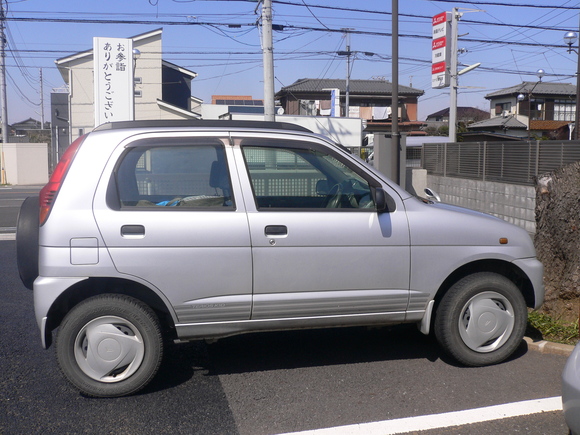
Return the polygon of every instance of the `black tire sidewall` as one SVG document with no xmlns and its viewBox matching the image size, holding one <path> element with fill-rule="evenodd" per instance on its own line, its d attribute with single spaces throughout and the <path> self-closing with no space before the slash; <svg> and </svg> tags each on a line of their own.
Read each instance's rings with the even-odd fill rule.
<svg viewBox="0 0 580 435">
<path fill-rule="evenodd" d="M 158 321 L 154 313 L 148 306 L 133 298 L 122 295 L 108 294 L 93 297 L 81 302 L 70 311 L 64 319 L 59 328 L 56 344 L 57 359 L 62 372 L 69 381 L 85 395 L 93 397 L 118 397 L 133 394 L 147 385 L 157 372 L 162 358 L 163 348 L 162 338 Z M 85 374 L 77 364 L 74 353 L 75 340 L 78 334 L 84 326 L 92 320 L 103 316 L 116 316 L 126 320 L 134 325 L 139 331 L 143 338 L 144 348 L 144 358 L 138 370 L 127 379 L 114 383 L 107 383 L 96 381 Z"/>
<path fill-rule="evenodd" d="M 524 334 L 527 322 L 527 308 L 522 294 L 515 284 L 505 277 L 495 273 L 482 272 L 471 275 L 459 281 L 446 293 L 437 309 L 434 326 L 435 337 L 445 351 L 460 363 L 469 366 L 482 366 L 500 363 L 510 356 L 520 344 Z M 505 297 L 512 305 L 514 312 L 514 326 L 510 337 L 501 347 L 490 352 L 478 352 L 471 349 L 466 345 L 460 335 L 458 323 L 464 306 L 470 299 L 479 294 L 488 291 L 497 293 Z"/>
</svg>

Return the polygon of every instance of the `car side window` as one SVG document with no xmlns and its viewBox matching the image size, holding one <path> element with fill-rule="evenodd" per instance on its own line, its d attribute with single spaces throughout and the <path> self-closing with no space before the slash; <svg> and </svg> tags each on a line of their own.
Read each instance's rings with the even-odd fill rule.
<svg viewBox="0 0 580 435">
<path fill-rule="evenodd" d="M 318 150 L 302 148 L 245 145 L 241 144 L 257 205 L 259 210 L 286 209 L 343 209 L 347 210 L 376 209 L 369 183 L 352 169 L 333 156 Z"/>
<path fill-rule="evenodd" d="M 232 195 L 231 184 L 223 145 L 203 144 L 196 145 L 164 146 L 139 146 L 131 148 L 123 157 L 116 171 L 116 181 L 121 207 L 180 208 L 186 207 L 200 209 L 232 209 L 234 205 Z"/>
</svg>

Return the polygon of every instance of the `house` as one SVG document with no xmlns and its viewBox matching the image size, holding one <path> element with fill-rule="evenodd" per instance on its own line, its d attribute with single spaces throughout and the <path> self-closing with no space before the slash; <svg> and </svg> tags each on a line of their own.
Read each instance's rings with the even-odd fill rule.
<svg viewBox="0 0 580 435">
<path fill-rule="evenodd" d="M 429 134 L 437 134 L 445 136 L 448 134 L 450 108 L 445 108 L 443 109 L 428 115 L 425 122 L 426 126 L 424 130 Z M 462 125 L 467 126 L 475 122 L 481 121 L 489 118 L 489 113 L 483 110 L 474 107 L 460 106 L 457 109 L 457 124 L 458 126 Z"/>
<path fill-rule="evenodd" d="M 191 96 L 191 82 L 198 74 L 162 59 L 162 29 L 158 29 L 128 38 L 132 41 L 133 56 L 126 59 L 126 68 L 132 68 L 133 80 L 128 93 L 133 105 L 134 119 L 192 119 L 201 117 L 197 111 L 202 101 Z M 94 58 L 92 49 L 55 60 L 56 65 L 66 85 L 66 97 L 59 95 L 54 99 L 59 120 L 68 127 L 68 143 L 95 127 L 95 119 Z M 66 107 L 63 107 L 63 98 L 66 98 Z"/>
<path fill-rule="evenodd" d="M 28 119 L 15 123 L 10 126 L 9 142 L 50 142 L 50 123 L 45 122 L 43 127 L 40 121 L 29 117 Z"/>
<path fill-rule="evenodd" d="M 483 110 L 473 107 L 459 106 L 457 109 L 457 118 L 458 122 L 463 122 L 468 124 L 489 118 L 489 113 Z M 430 125 L 434 123 L 440 123 L 436 126 L 444 125 L 443 124 L 447 125 L 449 121 L 450 108 L 445 108 L 427 116 L 426 123 Z"/>
<path fill-rule="evenodd" d="M 576 106 L 576 86 L 566 83 L 546 83 L 539 81 L 537 82 L 526 82 L 493 92 L 484 97 L 490 101 L 490 115 L 492 119 L 499 118 L 491 127 L 496 130 L 498 126 L 502 123 L 501 118 L 506 119 L 511 117 L 524 125 L 527 130 L 526 137 L 544 137 L 552 139 L 564 139 L 569 138 L 574 121 Z M 518 130 L 522 128 L 513 124 L 508 128 Z M 479 126 L 471 125 L 470 131 Z"/>
<path fill-rule="evenodd" d="M 345 116 L 346 104 L 346 79 L 316 79 L 302 78 L 287 87 L 283 87 L 275 94 L 286 114 L 291 115 L 326 115 L 330 116 L 333 104 L 338 101 L 339 108 L 335 111 L 335 116 Z M 348 117 L 355 118 L 360 118 L 366 121 L 366 131 L 370 132 L 391 131 L 392 119 L 392 83 L 386 80 L 351 80 L 349 82 L 349 110 Z M 424 134 L 420 129 L 423 123 L 418 120 L 418 98 L 423 95 L 424 91 L 400 85 L 398 91 L 400 101 L 398 117 L 400 131 L 409 133 Z M 333 90 L 338 94 L 333 102 L 331 95 Z"/>
<path fill-rule="evenodd" d="M 462 133 L 461 135 L 464 140 L 468 137 L 473 141 L 475 136 L 480 137 L 487 136 L 482 133 L 493 133 L 493 138 L 505 136 L 523 138 L 527 138 L 528 134 L 527 125 L 517 119 L 516 115 L 506 113 L 500 116 L 497 116 L 467 125 L 469 132 L 468 134 Z M 477 131 L 478 135 L 475 134 Z"/>
</svg>

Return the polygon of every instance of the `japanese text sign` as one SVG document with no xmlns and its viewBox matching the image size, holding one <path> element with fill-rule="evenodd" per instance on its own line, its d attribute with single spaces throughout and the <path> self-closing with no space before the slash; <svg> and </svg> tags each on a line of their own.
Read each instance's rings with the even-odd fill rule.
<svg viewBox="0 0 580 435">
<path fill-rule="evenodd" d="M 132 39 L 95 37 L 93 41 L 94 66 L 95 126 L 108 122 L 134 120 L 134 110 L 132 50 Z"/>
</svg>

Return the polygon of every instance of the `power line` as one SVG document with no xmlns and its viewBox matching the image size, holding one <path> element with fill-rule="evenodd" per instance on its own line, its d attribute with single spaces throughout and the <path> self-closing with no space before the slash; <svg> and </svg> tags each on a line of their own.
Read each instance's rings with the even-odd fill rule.
<svg viewBox="0 0 580 435">
<path fill-rule="evenodd" d="M 562 6 L 535 4 L 530 4 L 504 3 L 497 2 L 481 1 L 477 1 L 469 0 L 469 3 L 474 5 L 495 6 L 509 7 L 524 8 L 532 8 L 539 9 L 537 8 L 550 9 L 557 9 L 576 10 L 580 10 L 580 7 L 568 6 Z M 440 2 L 441 3 L 457 3 L 457 0 L 428 0 L 434 3 Z"/>
<path fill-rule="evenodd" d="M 186 19 L 186 21 L 164 20 L 147 20 L 111 19 L 104 20 L 93 18 L 62 18 L 8 17 L 5 18 L 6 21 L 17 21 L 75 23 L 102 24 L 104 23 L 117 24 L 167 25 L 207 25 L 229 27 L 235 28 L 239 26 L 251 26 L 255 27 L 256 23 L 253 21 L 250 23 L 232 23 L 201 21 L 187 21 L 187 16 L 175 14 L 167 16 L 173 16 Z M 463 19 L 460 22 L 468 24 L 485 25 L 501 27 L 516 27 L 540 30 L 559 31 L 569 30 L 569 27 L 560 27 L 544 25 L 538 25 L 507 23 L 503 23 Z M 325 27 L 310 10 L 310 8 L 334 9 L 343 11 L 387 15 L 391 12 L 381 11 L 375 11 L 353 8 L 345 8 L 329 6 L 313 5 L 307 5 L 298 3 L 282 2 L 275 2 L 289 5 L 307 7 L 311 14 L 319 23 Z M 429 23 L 432 18 L 431 16 L 412 14 L 400 14 L 399 15 L 411 18 L 425 20 Z M 62 15 L 71 14 L 70 12 L 50 12 L 53 14 Z M 123 16 L 128 14 L 107 14 L 108 18 L 115 15 Z M 34 14 L 39 12 L 18 11 L 24 13 Z M 580 9 L 572 7 L 562 7 L 561 9 Z M 208 16 L 221 16 L 218 14 L 205 14 Z M 93 13 L 89 15 L 99 16 L 104 14 Z M 147 14 L 134 14 L 131 16 L 142 15 L 149 16 Z M 231 14 L 238 17 L 240 14 Z"/>
<path fill-rule="evenodd" d="M 86 24 L 114 24 L 165 25 L 192 26 L 227 27 L 231 26 L 240 27 L 255 27 L 256 23 L 247 23 L 229 24 L 205 22 L 187 22 L 165 21 L 133 20 L 110 20 L 88 19 L 48 18 L 10 17 L 5 21 L 26 22 L 50 22 L 63 23 Z M 566 46 L 560 44 L 546 44 L 529 42 L 486 40 L 470 38 L 462 38 L 462 42 L 482 43 L 500 45 L 514 45 L 534 47 L 555 48 L 562 48 Z M 344 33 L 342 29 L 323 28 L 306 26 L 287 25 L 278 25 L 278 29 L 289 29 L 336 33 Z M 358 30 L 351 30 L 350 33 L 362 35 L 391 37 L 393 33 L 387 32 L 382 32 Z M 399 33 L 399 38 L 432 39 L 429 35 L 404 34 Z"/>
<path fill-rule="evenodd" d="M 33 12 L 17 11 L 18 14 L 43 14 L 42 17 L 25 16 L 15 17 L 13 10 L 10 17 L 5 16 L 4 21 L 22 22 L 88 24 L 103 24 L 171 26 L 200 26 L 240 43 L 244 43 L 231 37 L 249 33 L 258 26 L 255 20 L 243 22 L 246 17 L 253 14 L 241 12 L 237 14 L 201 14 L 193 21 L 191 16 L 180 14 L 149 14 L 139 13 L 130 15 L 122 13 L 107 14 L 108 19 L 91 18 L 105 15 L 104 13 L 88 12 L 57 12 L 53 11 Z M 327 27 L 313 12 L 314 8 L 347 12 L 351 15 L 355 13 L 378 15 L 381 19 L 392 14 L 386 11 L 312 4 L 304 0 L 293 1 L 273 0 L 274 4 L 297 6 L 307 10 L 323 27 L 305 26 L 286 24 L 277 26 L 280 30 L 277 35 L 291 34 L 281 40 L 298 36 L 311 32 L 336 33 L 343 33 L 343 26 L 336 28 Z M 257 56 L 258 51 L 236 51 L 218 52 L 214 51 L 209 52 L 173 51 L 163 51 L 164 56 L 185 56 L 195 62 L 213 62 L 211 66 L 216 66 L 215 61 L 224 60 L 215 56 L 244 56 L 243 60 L 231 64 L 259 63 L 259 59 L 252 59 L 251 56 Z M 32 87 L 33 77 L 26 70 L 22 56 L 35 58 L 48 57 L 50 53 L 69 54 L 69 50 L 17 50 L 8 33 L 10 46 L 6 51 L 12 54 L 17 67 Z M 281 52 L 276 50 L 277 61 L 318 61 L 335 59 L 336 55 L 335 51 L 303 51 Z M 461 38 L 462 42 L 482 45 L 535 47 L 553 49 L 565 48 L 564 44 L 546 44 L 528 40 L 522 41 L 512 41 L 492 39 Z M 561 31 L 569 29 L 563 27 L 522 24 L 496 23 L 462 19 L 462 23 L 477 26 L 508 27 L 518 29 L 531 29 L 545 31 Z M 473 4 L 528 8 L 547 8 L 562 10 L 580 10 L 580 7 L 573 7 L 520 4 L 510 4 L 480 1 L 469 1 Z M 504 74 L 534 74 L 534 72 L 521 71 L 517 65 L 515 70 L 508 69 L 479 67 L 482 71 Z M 402 63 L 409 65 L 406 69 L 420 68 L 431 63 L 430 60 L 407 58 L 400 58 Z M 367 25 L 365 30 L 351 30 L 352 34 L 380 37 L 391 37 L 392 33 L 379 31 L 370 31 Z M 402 16 L 430 23 L 432 17 L 415 14 L 398 14 Z M 431 35 L 399 34 L 400 38 L 426 39 L 431 41 Z M 378 55 L 373 59 L 365 59 L 372 62 L 390 62 L 391 58 L 386 55 Z M 164 20 L 154 19 L 139 19 L 119 18 L 126 16 L 138 17 L 163 16 L 169 18 Z M 218 17 L 227 17 L 238 22 L 224 23 L 225 19 Z M 434 3 L 441 2 L 452 2 L 452 0 L 429 0 Z M 73 14 L 84 14 L 90 18 L 78 18 Z M 570 75 L 554 74 L 553 77 L 570 77 Z M 240 1 L 255 4 L 255 0 L 240 0 Z M 203 21 L 197 20 L 200 16 L 206 17 Z M 60 17 L 50 17 L 49 14 L 60 15 Z M 220 21 L 214 23 L 210 16 Z M 196 56 L 203 56 L 199 60 Z M 247 29 L 240 30 L 241 26 Z M 250 46 L 254 44 L 244 44 Z"/>
</svg>

